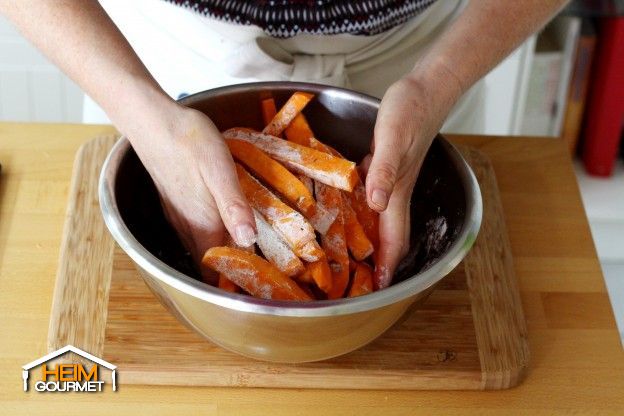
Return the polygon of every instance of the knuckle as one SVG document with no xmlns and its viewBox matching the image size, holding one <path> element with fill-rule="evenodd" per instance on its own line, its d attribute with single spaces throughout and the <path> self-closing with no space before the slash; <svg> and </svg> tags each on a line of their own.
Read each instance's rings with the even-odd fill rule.
<svg viewBox="0 0 624 416">
<path fill-rule="evenodd" d="M 223 211 L 227 217 L 233 220 L 237 220 L 244 216 L 250 214 L 249 206 L 243 199 L 236 196 L 231 196 L 225 198 L 222 203 Z"/>
<path fill-rule="evenodd" d="M 395 181 L 397 174 L 397 168 L 393 163 L 382 161 L 377 163 L 374 167 L 371 172 L 374 180 L 379 182 L 387 186 L 391 186 Z"/>
</svg>

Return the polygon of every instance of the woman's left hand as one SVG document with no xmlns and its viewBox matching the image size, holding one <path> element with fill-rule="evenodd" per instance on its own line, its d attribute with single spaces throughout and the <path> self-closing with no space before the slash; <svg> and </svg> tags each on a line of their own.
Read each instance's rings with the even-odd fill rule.
<svg viewBox="0 0 624 416">
<path fill-rule="evenodd" d="M 377 117 L 371 151 L 364 161 L 363 168 L 367 171 L 366 180 L 367 201 L 370 207 L 380 213 L 380 242 L 378 262 L 375 272 L 375 280 L 380 289 L 388 286 L 399 262 L 406 255 L 409 248 L 410 224 L 410 202 L 412 191 L 425 156 L 433 139 L 438 132 L 459 95 L 460 88 L 436 88 L 435 85 L 445 85 L 431 80 L 425 82 L 412 74 L 396 82 L 385 92 Z"/>
</svg>

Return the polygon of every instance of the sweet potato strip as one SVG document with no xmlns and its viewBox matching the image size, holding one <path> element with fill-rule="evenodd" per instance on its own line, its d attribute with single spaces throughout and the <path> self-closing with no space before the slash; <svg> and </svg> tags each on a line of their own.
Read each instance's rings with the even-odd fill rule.
<svg viewBox="0 0 624 416">
<path fill-rule="evenodd" d="M 297 178 L 304 184 L 311 194 L 313 194 L 314 187 L 313 180 L 310 178 L 302 174 L 296 174 Z"/>
<path fill-rule="evenodd" d="M 300 210 L 306 216 L 312 215 L 315 211 L 314 210 L 315 201 L 312 194 L 304 184 L 294 175 L 278 162 L 270 157 L 254 145 L 246 141 L 241 140 L 231 139 L 226 142 L 234 158 L 240 161 L 258 177 L 280 194 L 289 202 Z"/>
<path fill-rule="evenodd" d="M 203 264 L 222 274 L 252 295 L 258 297 L 266 299 L 307 301 L 312 299 L 297 284 L 267 261 L 259 256 L 245 251 L 229 247 L 214 247 L 206 251 L 202 260 Z"/>
<path fill-rule="evenodd" d="M 343 213 L 345 232 L 349 250 L 354 258 L 359 261 L 363 260 L 369 256 L 374 252 L 374 248 L 371 242 L 368 238 L 362 226 L 357 219 L 356 214 L 350 204 L 350 199 L 348 195 L 341 192 L 343 199 Z"/>
<path fill-rule="evenodd" d="M 254 178 L 239 164 L 235 164 L 239 181 L 243 192 L 252 207 L 262 214 L 267 221 L 289 246 L 296 255 L 307 261 L 317 261 L 323 257 L 323 252 L 316 241 L 316 236 L 313 228 L 303 216 L 283 202 Z"/>
<path fill-rule="evenodd" d="M 306 284 L 313 284 L 314 282 L 314 278 L 313 280 L 311 272 L 309 266 L 309 265 L 314 263 L 308 263 L 305 267 L 305 268 L 304 272 L 292 278 L 298 282 Z"/>
<path fill-rule="evenodd" d="M 304 115 L 301 113 L 295 117 L 285 130 L 285 135 L 288 140 L 301 145 L 306 146 L 310 146 L 310 139 L 314 137 L 314 135 Z"/>
<path fill-rule="evenodd" d="M 314 149 L 322 152 L 328 154 L 332 154 L 333 149 L 329 146 L 316 139 L 312 136 L 309 140 L 309 146 Z M 340 156 L 335 156 L 338 157 Z"/>
<path fill-rule="evenodd" d="M 298 144 L 320 150 L 339 158 L 344 159 L 344 157 L 336 150 L 332 147 L 319 141 L 315 136 L 308 123 L 307 120 L 303 114 L 298 114 L 285 131 L 287 139 Z"/>
<path fill-rule="evenodd" d="M 333 285 L 333 279 L 331 271 L 327 259 L 321 259 L 321 260 L 314 262 L 308 264 L 305 272 L 303 273 L 309 275 L 305 277 L 304 276 L 303 280 L 312 280 L 323 292 L 328 293 L 331 289 Z"/>
<path fill-rule="evenodd" d="M 273 136 L 242 128 L 232 128 L 222 133 L 226 139 L 237 139 L 250 142 L 282 163 L 289 168 L 330 186 L 351 192 L 353 188 L 359 179 L 354 163 L 341 158 Z"/>
<path fill-rule="evenodd" d="M 373 292 L 372 269 L 367 264 L 363 263 L 358 263 L 356 268 L 351 287 L 348 294 L 348 297 L 352 297 L 361 296 Z"/>
<path fill-rule="evenodd" d="M 235 293 L 239 293 L 239 288 L 236 284 L 231 281 L 223 274 L 219 274 L 218 279 L 218 287 L 229 292 Z M 254 246 L 252 245 L 248 247 L 241 247 L 237 245 L 229 233 L 226 232 L 225 245 L 229 247 L 236 248 L 252 253 L 254 253 Z"/>
<path fill-rule="evenodd" d="M 261 107 L 264 125 L 268 125 L 275 116 L 277 114 L 277 110 L 274 98 L 269 98 L 261 101 Z"/>
<path fill-rule="evenodd" d="M 345 159 L 346 160 L 339 152 L 332 147 L 322 142 L 314 137 L 309 138 L 309 146 L 317 150 L 319 150 L 341 159 Z M 358 182 L 359 180 L 359 175 L 358 177 Z"/>
<path fill-rule="evenodd" d="M 348 247 L 355 259 L 361 261 L 373 253 L 375 248 L 364 228 L 360 223 L 357 215 L 351 205 L 354 198 L 362 215 L 371 229 L 369 231 L 371 235 L 377 235 L 378 242 L 378 214 L 370 209 L 366 202 L 366 197 L 364 187 L 358 176 L 358 181 L 353 191 L 351 195 L 345 193 L 343 199 L 343 217 Z M 338 157 L 342 157 L 336 150 L 312 137 L 309 141 L 311 147 L 324 152 L 333 154 Z M 358 192 L 357 198 L 352 194 Z M 361 201 L 363 191 L 364 200 Z"/>
<path fill-rule="evenodd" d="M 218 283 L 218 287 L 223 290 L 233 293 L 239 293 L 239 288 L 236 284 L 231 281 L 224 275 L 220 273 L 219 276 Z"/>
<path fill-rule="evenodd" d="M 326 211 L 315 206 L 302 210 L 302 206 L 296 205 L 320 234 L 325 234 L 334 220 L 337 214 L 336 210 L 330 211 Z M 300 123 L 301 132 L 297 131 L 294 133 L 298 135 L 308 136 L 298 144 L 309 146 L 309 141 L 307 137 L 312 138 L 312 133 L 302 113 L 298 114 L 285 131 L 288 132 L 290 128 L 292 136 L 292 124 Z M 273 99 L 262 100 L 263 119 L 267 125 L 275 114 L 275 103 Z M 297 178 L 305 185 L 311 195 L 313 194 L 314 184 L 312 179 L 302 174 L 296 174 Z M 290 140 L 296 142 L 296 140 Z"/>
<path fill-rule="evenodd" d="M 342 297 L 349 281 L 349 260 L 342 211 L 342 200 L 341 191 L 332 187 L 326 185 L 319 182 L 315 182 L 315 190 L 319 207 L 335 207 L 338 211 L 338 215 L 325 235 L 321 235 L 321 244 L 326 254 L 332 274 L 332 285 L 331 289 L 327 294 L 329 299 L 336 299 Z"/>
<path fill-rule="evenodd" d="M 379 214 L 368 206 L 366 198 L 366 192 L 364 184 L 360 181 L 354 188 L 353 192 L 349 196 L 351 206 L 356 214 L 356 216 L 370 242 L 371 242 L 375 251 L 379 248 Z"/>
<path fill-rule="evenodd" d="M 322 234 L 326 233 L 337 213 L 317 209 L 315 201 L 309 188 L 305 185 L 293 174 L 278 162 L 273 159 L 249 142 L 229 138 L 226 142 L 234 157 L 245 165 L 266 183 L 279 193 L 290 203 L 298 209 L 310 222 L 317 231 Z"/>
<path fill-rule="evenodd" d="M 295 92 L 267 125 L 262 132 L 276 136 L 282 133 L 291 122 L 303 109 L 311 100 L 314 96 L 313 94 L 302 92 Z"/>
<path fill-rule="evenodd" d="M 355 271 L 358 263 L 354 260 L 351 258 L 349 258 L 349 272 L 352 273 Z"/>
<path fill-rule="evenodd" d="M 288 246 L 260 213 L 254 209 L 254 214 L 257 230 L 257 244 L 265 258 L 282 272 L 290 277 L 300 274 L 305 270 L 303 263 Z"/>
<path fill-rule="evenodd" d="M 313 261 L 311 262 L 317 261 L 325 257 L 325 254 L 323 250 L 319 245 L 316 240 L 309 242 L 303 247 L 299 250 L 298 256 L 303 259 L 307 261 Z"/>
<path fill-rule="evenodd" d="M 308 219 L 313 226 L 321 235 L 325 235 L 336 218 L 338 214 L 338 210 L 334 207 L 328 208 L 319 206 L 317 203 L 311 213 L 313 214 L 307 216 Z"/>
<path fill-rule="evenodd" d="M 338 299 L 343 297 L 347 286 L 349 282 L 349 277 L 348 262 L 339 263 L 337 262 L 330 262 L 330 269 L 332 273 L 332 288 L 327 294 L 328 299 Z"/>
</svg>

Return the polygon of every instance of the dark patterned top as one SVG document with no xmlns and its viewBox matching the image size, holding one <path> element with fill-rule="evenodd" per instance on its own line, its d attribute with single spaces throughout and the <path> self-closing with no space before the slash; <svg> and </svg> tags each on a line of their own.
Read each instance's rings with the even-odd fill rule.
<svg viewBox="0 0 624 416">
<path fill-rule="evenodd" d="M 254 0 L 250 1 L 232 0 L 166 0 L 172 3 L 188 8 L 200 14 L 231 23 L 260 26 L 269 36 L 283 38 L 301 34 L 323 34 L 327 35 L 338 34 L 374 35 L 390 29 L 419 14 L 437 0 L 358 0 L 354 1 L 334 0 Z"/>
</svg>

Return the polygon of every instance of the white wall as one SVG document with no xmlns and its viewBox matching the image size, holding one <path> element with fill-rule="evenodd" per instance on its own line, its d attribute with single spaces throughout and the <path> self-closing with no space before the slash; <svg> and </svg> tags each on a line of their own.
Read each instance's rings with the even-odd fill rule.
<svg viewBox="0 0 624 416">
<path fill-rule="evenodd" d="M 0 16 L 0 121 L 72 122 L 80 122 L 82 118 L 82 105 L 83 95 L 79 87 L 66 77 L 20 35 L 15 29 L 4 17 Z"/>
<path fill-rule="evenodd" d="M 487 91 L 486 98 L 486 123 L 485 134 L 492 135 L 519 135 L 524 109 L 535 42 L 535 35 L 529 39 L 487 75 L 485 79 Z"/>
</svg>

